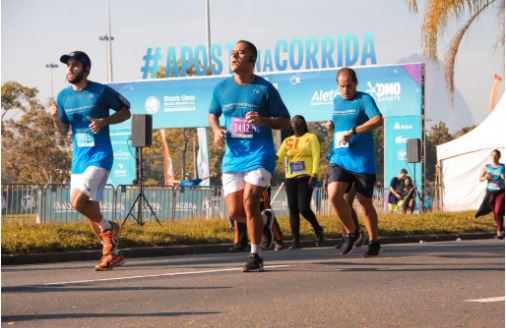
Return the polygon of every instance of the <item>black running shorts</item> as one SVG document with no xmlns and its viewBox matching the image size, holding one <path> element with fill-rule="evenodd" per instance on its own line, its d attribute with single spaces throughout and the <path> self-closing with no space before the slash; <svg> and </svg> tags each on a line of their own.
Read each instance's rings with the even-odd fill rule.
<svg viewBox="0 0 506 328">
<path fill-rule="evenodd" d="M 372 198 L 374 188 L 376 180 L 376 174 L 355 173 L 342 168 L 338 165 L 329 165 L 328 170 L 328 183 L 337 182 L 342 182 L 346 183 L 350 185 L 354 183 L 357 193 L 369 198 Z"/>
</svg>

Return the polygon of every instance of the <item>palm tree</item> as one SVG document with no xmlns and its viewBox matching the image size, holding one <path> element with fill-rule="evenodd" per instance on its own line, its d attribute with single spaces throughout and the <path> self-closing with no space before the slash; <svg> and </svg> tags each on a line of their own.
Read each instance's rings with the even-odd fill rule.
<svg viewBox="0 0 506 328">
<path fill-rule="evenodd" d="M 504 55 L 504 20 L 505 0 L 427 0 L 424 11 L 424 15 L 422 27 L 422 44 L 423 54 L 431 60 L 437 59 L 438 37 L 445 32 L 449 18 L 461 18 L 465 13 L 466 9 L 470 11 L 470 16 L 465 23 L 453 37 L 449 44 L 444 57 L 445 79 L 446 84 L 450 92 L 453 101 L 454 87 L 454 76 L 455 62 L 460 44 L 465 34 L 476 19 L 489 8 L 496 6 L 498 11 L 499 29 L 499 36 L 495 46 L 496 50 L 500 50 L 502 55 Z M 417 13 L 418 11 L 418 0 L 406 0 L 411 11 Z"/>
</svg>

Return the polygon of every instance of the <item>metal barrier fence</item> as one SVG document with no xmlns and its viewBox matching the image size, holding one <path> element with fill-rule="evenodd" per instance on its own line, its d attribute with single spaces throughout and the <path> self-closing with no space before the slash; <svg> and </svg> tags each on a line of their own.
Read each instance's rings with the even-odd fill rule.
<svg viewBox="0 0 506 328">
<path fill-rule="evenodd" d="M 35 184 L 4 184 L 2 188 L 2 223 L 24 221 L 22 222 L 42 223 L 57 222 L 64 223 L 84 220 L 83 216 L 71 208 L 70 199 L 70 186 L 61 184 L 49 184 L 44 186 Z M 189 187 L 181 188 L 153 187 L 144 187 L 144 193 L 159 220 L 164 221 L 191 218 L 228 218 L 221 187 Z M 138 186 L 126 185 L 120 185 L 115 188 L 111 185 L 107 185 L 104 191 L 104 198 L 100 204 L 102 212 L 106 219 L 123 221 L 131 208 L 133 216 L 138 217 L 138 203 L 133 206 L 139 192 Z M 331 215 L 332 211 L 326 190 L 319 188 L 314 188 L 311 205 L 317 216 L 324 215 Z M 277 216 L 289 216 L 286 192 L 278 187 L 272 187 L 273 198 L 272 207 Z M 378 213 L 384 213 L 383 190 L 374 190 L 373 202 Z M 146 203 L 143 202 L 142 211 L 143 221 L 154 220 Z"/>
</svg>

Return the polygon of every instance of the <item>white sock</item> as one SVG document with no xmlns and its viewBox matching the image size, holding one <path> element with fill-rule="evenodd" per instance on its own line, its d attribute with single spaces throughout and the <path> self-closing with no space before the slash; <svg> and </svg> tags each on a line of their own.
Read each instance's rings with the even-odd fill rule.
<svg viewBox="0 0 506 328">
<path fill-rule="evenodd" d="M 251 244 L 251 253 L 254 254 L 259 254 L 257 255 L 261 256 L 261 246 L 259 245 Z"/>
<path fill-rule="evenodd" d="M 98 225 L 102 231 L 111 229 L 112 227 L 109 221 L 108 221 L 103 218 L 102 218 L 100 222 L 97 223 Z"/>
</svg>

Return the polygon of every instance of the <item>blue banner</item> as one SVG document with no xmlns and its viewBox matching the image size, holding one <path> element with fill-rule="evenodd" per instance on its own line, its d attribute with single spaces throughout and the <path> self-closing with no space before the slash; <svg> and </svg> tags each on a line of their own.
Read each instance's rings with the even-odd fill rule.
<svg viewBox="0 0 506 328">
<path fill-rule="evenodd" d="M 422 191 L 422 163 L 407 163 L 407 139 L 418 139 L 422 140 L 422 120 L 421 116 L 394 116 L 385 118 L 385 135 L 384 133 L 385 146 L 384 150 L 385 156 L 385 164 L 384 168 L 385 172 L 385 189 L 388 189 L 391 179 L 398 175 L 401 169 L 405 168 L 420 192 Z"/>
<path fill-rule="evenodd" d="M 130 101 L 132 114 L 153 114 L 153 128 L 171 128 L 208 127 L 208 108 L 211 100 L 213 88 L 221 81 L 230 76 L 213 76 L 209 77 L 177 78 L 146 80 L 111 84 L 111 86 Z M 406 116 L 415 117 L 421 122 L 423 102 L 423 64 L 400 65 L 355 67 L 359 82 L 358 89 L 372 95 L 385 118 Z M 291 115 L 304 115 L 307 121 L 326 121 L 331 118 L 334 97 L 339 93 L 336 81 L 337 68 L 328 69 L 274 73 L 264 75 L 279 91 Z M 129 139 L 130 120 L 111 129 L 115 160 L 109 181 L 114 185 L 129 184 L 135 177 L 135 161 Z M 392 175 L 390 162 L 396 161 L 396 155 L 385 136 L 385 181 Z M 421 124 L 415 124 L 413 129 L 415 138 L 421 138 Z M 393 126 L 387 125 L 385 129 L 385 135 L 392 135 Z"/>
</svg>

